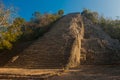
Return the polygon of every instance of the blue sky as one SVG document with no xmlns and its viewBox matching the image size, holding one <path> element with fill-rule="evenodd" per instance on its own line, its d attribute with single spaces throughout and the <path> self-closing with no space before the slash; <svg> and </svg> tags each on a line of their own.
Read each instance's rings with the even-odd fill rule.
<svg viewBox="0 0 120 80">
<path fill-rule="evenodd" d="M 33 12 L 38 11 L 42 13 L 47 13 L 47 12 L 51 13 L 55 13 L 56 12 L 60 9 L 63 9 L 65 12 L 65 14 L 73 12 L 80 12 L 84 9 L 82 8 L 87 8 L 91 10 L 96 11 L 100 14 L 102 14 L 107 17 L 116 18 L 116 16 L 120 16 L 120 0 L 3 0 L 3 2 L 7 5 L 12 5 L 18 8 L 18 13 L 19 15 L 27 20 L 29 20 L 31 17 Z"/>
</svg>

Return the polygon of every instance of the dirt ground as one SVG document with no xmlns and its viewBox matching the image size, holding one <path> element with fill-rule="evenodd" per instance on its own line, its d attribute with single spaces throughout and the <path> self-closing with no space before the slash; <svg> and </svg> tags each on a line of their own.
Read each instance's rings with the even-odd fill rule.
<svg viewBox="0 0 120 80">
<path fill-rule="evenodd" d="M 0 68 L 0 80 L 120 80 L 120 65 L 85 65 L 83 66 L 83 65 L 77 68 L 67 70 L 59 69 L 28 69 L 12 68 Z"/>
<path fill-rule="evenodd" d="M 0 80 L 46 80 L 47 79 L 48 80 L 48 78 L 55 76 L 60 72 L 63 70 L 59 69 L 29 69 L 15 68 L 0 68 Z"/>
<path fill-rule="evenodd" d="M 82 66 L 77 69 L 72 69 L 61 74 L 62 75 L 51 77 L 53 78 L 47 79 L 50 80 L 120 80 L 120 64 L 119 66 L 117 65 L 105 65 L 101 66 L 103 65 L 97 66 L 90 65 L 88 66 Z"/>
</svg>

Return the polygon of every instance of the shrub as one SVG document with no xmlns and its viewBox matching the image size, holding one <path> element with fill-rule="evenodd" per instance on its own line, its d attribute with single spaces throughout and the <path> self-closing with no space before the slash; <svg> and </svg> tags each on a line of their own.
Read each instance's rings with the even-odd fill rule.
<svg viewBox="0 0 120 80">
<path fill-rule="evenodd" d="M 97 12 L 92 12 L 92 11 L 88 9 L 84 9 L 81 14 L 82 15 L 86 17 L 86 18 L 91 20 L 93 23 L 97 24 L 98 22 L 98 18 L 99 16 Z"/>
<path fill-rule="evenodd" d="M 40 12 L 35 12 L 34 14 L 33 12 L 33 17 L 32 17 L 30 22 L 26 22 L 24 26 L 22 27 L 22 31 L 23 33 L 22 38 L 25 40 L 33 40 L 41 36 L 45 33 L 50 29 L 50 25 L 55 22 L 55 21 L 61 17 L 60 15 L 54 14 L 47 14 L 49 13 L 45 14 L 40 14 Z"/>
<path fill-rule="evenodd" d="M 12 48 L 12 44 L 7 40 L 3 40 L 2 43 L 3 49 L 11 49 Z"/>
<path fill-rule="evenodd" d="M 58 13 L 58 15 L 62 16 L 64 14 L 64 10 L 59 10 Z"/>
</svg>

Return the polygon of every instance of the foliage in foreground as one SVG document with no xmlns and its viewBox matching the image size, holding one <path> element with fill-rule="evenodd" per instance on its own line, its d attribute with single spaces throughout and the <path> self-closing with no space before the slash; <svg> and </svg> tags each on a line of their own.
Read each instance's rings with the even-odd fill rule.
<svg viewBox="0 0 120 80">
<path fill-rule="evenodd" d="M 21 30 L 20 26 L 22 25 L 23 21 L 22 21 L 18 18 L 17 18 L 14 16 L 12 15 L 16 14 L 16 13 L 13 8 L 6 8 L 1 2 L 0 5 L 0 49 L 11 49 L 12 48 L 12 44 L 17 40 L 22 33 Z"/>
<path fill-rule="evenodd" d="M 40 14 L 40 12 L 34 12 L 32 17 L 30 21 L 28 22 L 26 22 L 23 18 L 15 16 L 14 15 L 16 14 L 16 10 L 13 8 L 6 8 L 3 3 L 0 3 L 0 50 L 9 49 L 11 49 L 13 45 L 16 41 L 26 41 L 33 40 L 41 36 L 50 29 L 50 25 L 60 18 L 64 13 L 64 11 L 63 10 L 59 10 L 56 14 L 48 14 L 50 13 L 44 14 Z"/>
</svg>

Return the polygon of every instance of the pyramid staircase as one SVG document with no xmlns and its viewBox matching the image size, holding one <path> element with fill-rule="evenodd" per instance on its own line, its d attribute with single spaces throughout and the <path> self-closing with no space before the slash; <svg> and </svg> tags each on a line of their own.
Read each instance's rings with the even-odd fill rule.
<svg viewBox="0 0 120 80">
<path fill-rule="evenodd" d="M 26 49 L 18 55 L 14 56 L 8 63 L 4 65 L 4 67 L 19 68 L 30 68 L 47 69 L 53 69 L 64 68 L 69 62 L 70 56 L 72 55 L 71 52 L 71 48 L 73 48 L 73 45 L 76 39 L 77 39 L 80 40 L 75 36 L 78 35 L 79 36 L 81 28 L 81 21 L 80 14 L 76 13 L 75 14 L 71 14 L 67 15 L 66 16 L 62 18 L 54 24 L 50 30 L 42 37 L 37 40 L 33 43 Z M 80 46 L 78 45 L 80 44 L 75 44 L 74 48 L 76 45 Z M 79 48 L 78 46 L 78 51 L 80 51 Z M 76 47 L 75 49 L 77 50 Z"/>
</svg>

